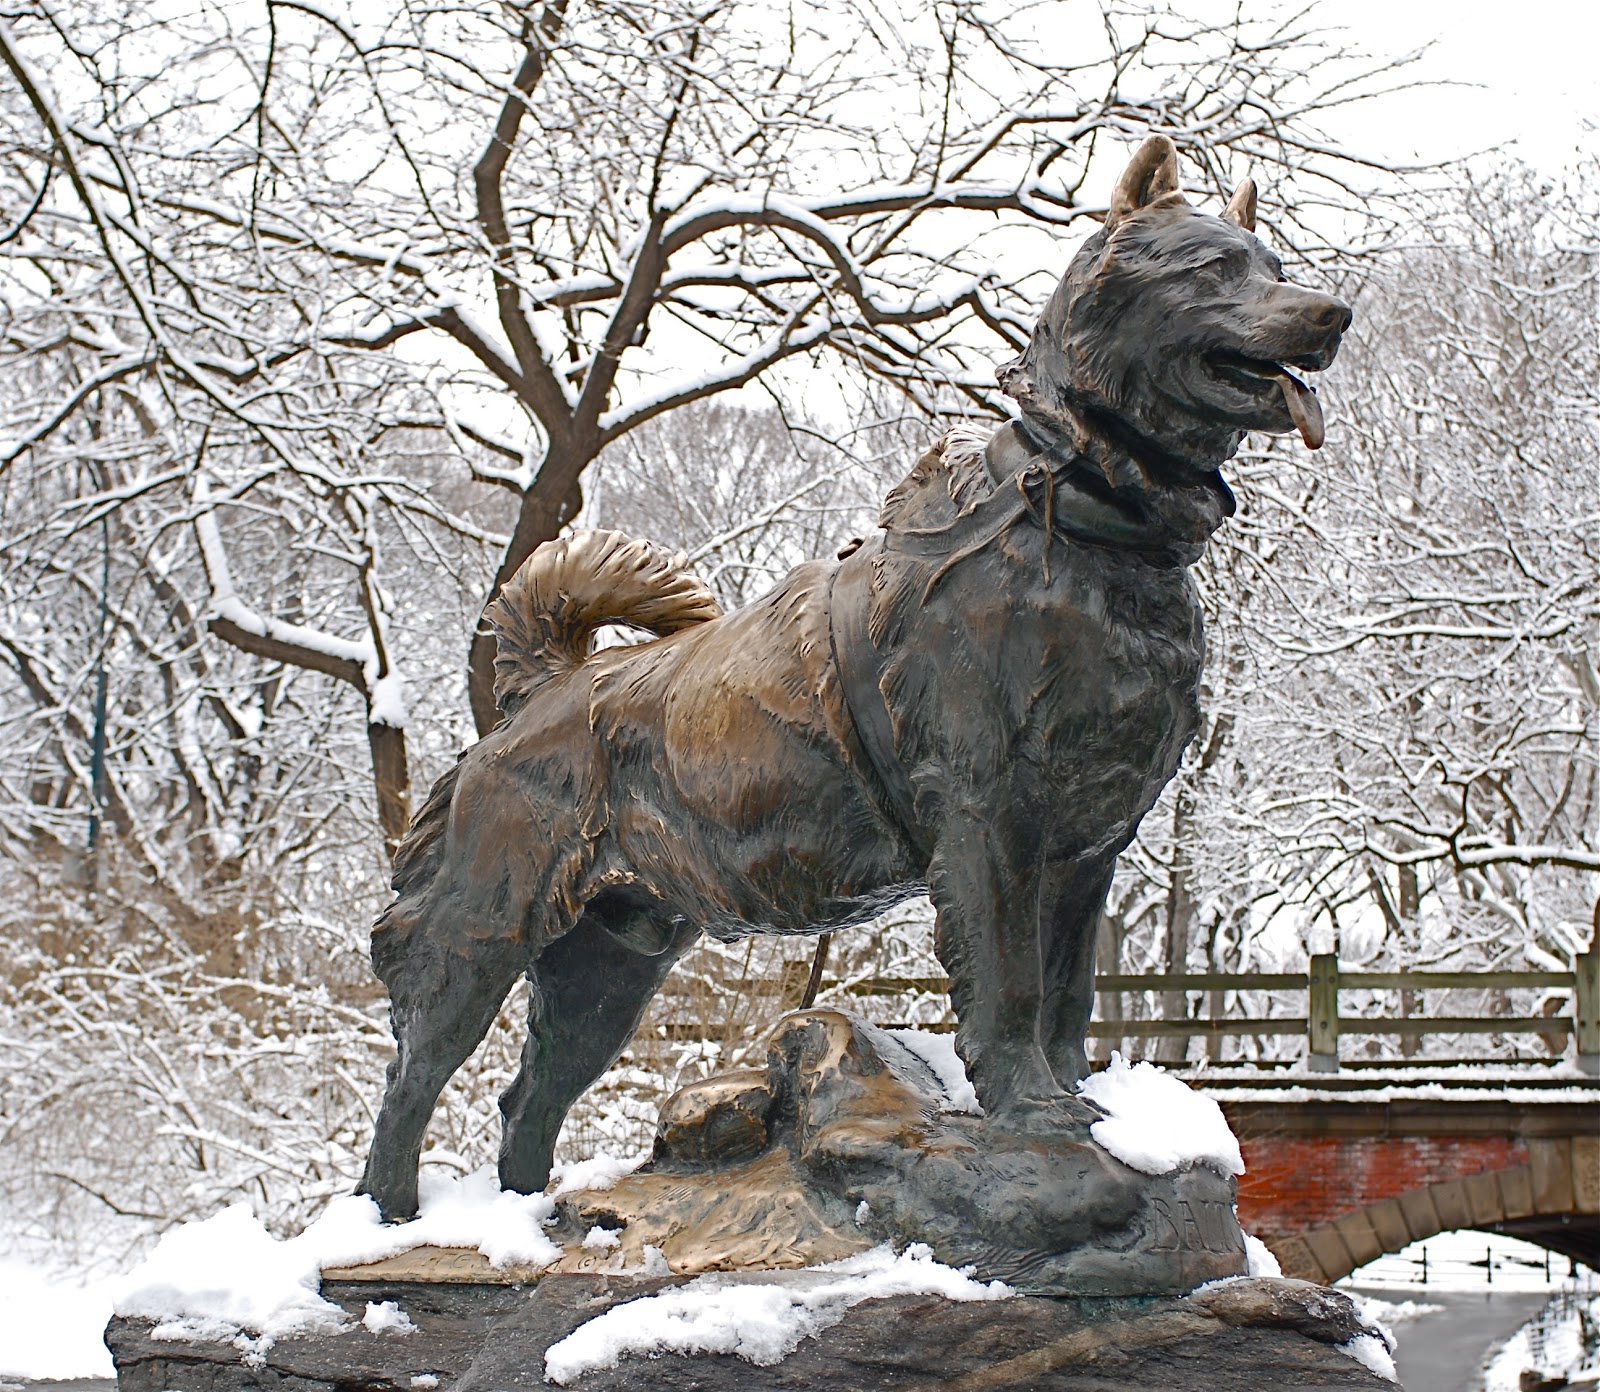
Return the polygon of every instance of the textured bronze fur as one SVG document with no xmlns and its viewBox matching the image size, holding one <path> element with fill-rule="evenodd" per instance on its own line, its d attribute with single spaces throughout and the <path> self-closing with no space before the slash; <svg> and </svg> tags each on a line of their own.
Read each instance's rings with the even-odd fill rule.
<svg viewBox="0 0 1600 1392">
<path fill-rule="evenodd" d="M 390 990 L 398 1049 L 362 1186 L 391 1218 L 414 1213 L 419 1146 L 440 1088 L 478 1043 L 519 973 L 530 977 L 530 1024 L 520 1073 L 503 1098 L 502 1183 L 527 1193 L 544 1185 L 558 1128 L 571 1102 L 615 1059 L 674 960 L 701 934 L 814 933 L 862 921 L 926 886 L 937 909 L 936 948 L 951 978 L 958 1046 L 989 1116 L 1011 1129 L 1080 1133 L 1093 1114 L 1070 1091 L 1083 1072 L 1095 929 L 1116 858 L 1176 767 L 1197 726 L 1202 622 L 1185 570 L 1233 504 L 1217 471 L 1248 430 L 1284 431 L 1315 413 L 1315 401 L 1281 365 L 1326 366 L 1350 317 L 1339 301 L 1283 283 L 1276 261 L 1248 231 L 1254 194 L 1243 188 L 1219 219 L 1182 200 L 1171 142 L 1153 137 L 1120 181 L 1106 223 L 1075 256 L 1023 356 L 1000 374 L 1023 414 L 986 441 L 956 433 L 928 452 L 885 502 L 881 534 L 837 559 L 802 564 L 765 598 L 724 616 L 671 556 L 612 533 L 582 533 L 536 552 L 500 601 L 500 696 L 509 717 L 437 784 L 398 854 L 394 901 L 374 929 L 373 963 Z M 586 657 L 592 629 L 609 619 L 635 622 L 664 636 Z"/>
</svg>

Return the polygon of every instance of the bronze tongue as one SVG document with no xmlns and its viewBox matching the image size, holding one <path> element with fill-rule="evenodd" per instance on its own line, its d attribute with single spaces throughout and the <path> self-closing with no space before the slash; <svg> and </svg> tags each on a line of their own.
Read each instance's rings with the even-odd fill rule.
<svg viewBox="0 0 1600 1392">
<path fill-rule="evenodd" d="M 1323 445 L 1325 434 L 1322 410 L 1314 391 L 1288 372 L 1280 371 L 1276 376 L 1289 413 L 1307 448 L 1317 451 Z"/>
</svg>

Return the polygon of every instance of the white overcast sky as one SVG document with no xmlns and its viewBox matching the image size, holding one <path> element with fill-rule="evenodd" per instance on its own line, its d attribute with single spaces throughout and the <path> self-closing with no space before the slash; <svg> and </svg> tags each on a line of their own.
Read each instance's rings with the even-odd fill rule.
<svg viewBox="0 0 1600 1392">
<path fill-rule="evenodd" d="M 1378 109 L 1347 115 L 1349 129 L 1336 132 L 1352 144 L 1392 159 L 1451 157 L 1507 141 L 1527 163 L 1554 171 L 1571 163 L 1579 149 L 1600 149 L 1600 0 L 1325 0 L 1317 15 L 1323 23 L 1346 26 L 1351 43 L 1376 56 L 1393 56 L 1431 42 L 1434 46 L 1414 71 L 1420 77 L 1476 86 L 1448 87 L 1391 97 Z"/>
</svg>

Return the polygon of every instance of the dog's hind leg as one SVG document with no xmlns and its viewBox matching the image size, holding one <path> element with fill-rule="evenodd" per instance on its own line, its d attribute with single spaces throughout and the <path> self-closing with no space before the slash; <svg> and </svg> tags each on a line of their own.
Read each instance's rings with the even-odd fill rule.
<svg viewBox="0 0 1600 1392">
<path fill-rule="evenodd" d="M 1039 900 L 1039 927 L 1043 957 L 1044 999 L 1041 1014 L 1041 1035 L 1047 1059 L 1059 1084 L 1069 1089 L 1088 1072 L 1085 1043 L 1094 1001 L 1095 952 L 1101 917 L 1114 872 L 1115 859 L 1096 858 L 1091 860 L 1065 859 L 1045 869 Z"/>
<path fill-rule="evenodd" d="M 527 958 L 527 946 L 515 941 L 446 943 L 427 933 L 417 933 L 384 963 L 384 978 L 391 997 L 391 1016 L 398 1052 L 388 1071 L 388 1082 L 359 1191 L 375 1198 L 385 1221 L 406 1220 L 417 1214 L 417 1167 L 429 1120 L 442 1087 L 481 1042 Z"/>
<path fill-rule="evenodd" d="M 498 1171 L 503 1189 L 535 1194 L 547 1183 L 558 1133 L 571 1104 L 615 1061 L 633 1035 L 649 1003 L 680 956 L 699 937 L 699 929 L 633 921 L 638 915 L 626 915 L 619 921 L 593 902 L 572 930 L 546 947 L 529 971 L 529 1027 L 518 1074 L 500 1101 L 504 1122 Z M 614 936 L 607 923 L 624 935 Z"/>
</svg>

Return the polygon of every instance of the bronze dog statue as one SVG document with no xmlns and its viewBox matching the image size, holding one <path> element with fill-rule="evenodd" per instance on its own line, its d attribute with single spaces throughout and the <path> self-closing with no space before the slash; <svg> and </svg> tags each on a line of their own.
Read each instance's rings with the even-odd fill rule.
<svg viewBox="0 0 1600 1392">
<path fill-rule="evenodd" d="M 1104 224 L 1078 251 L 1021 357 L 999 373 L 1022 413 L 985 442 L 956 431 L 924 456 L 884 503 L 879 537 L 795 569 L 770 595 L 727 615 L 673 555 L 610 532 L 583 532 L 537 549 L 495 603 L 498 698 L 507 718 L 437 783 L 396 856 L 394 901 L 373 930 L 372 962 L 389 989 L 398 1048 L 361 1186 L 391 1220 L 415 1214 L 419 1151 L 439 1090 L 479 1043 L 519 973 L 530 977 L 530 1016 L 520 1072 L 504 1096 L 500 1178 L 506 1189 L 534 1193 L 546 1183 L 557 1133 L 570 1104 L 617 1058 L 673 963 L 701 934 L 816 933 L 863 921 L 926 887 L 936 908 L 936 950 L 950 977 L 959 1050 L 986 1111 L 1009 1126 L 1078 1134 L 1097 1114 L 1070 1091 L 1084 1072 L 1096 926 L 1116 861 L 1196 731 L 1203 628 L 1186 570 L 1234 504 L 1218 472 L 1248 431 L 1298 430 L 1314 449 L 1323 431 L 1314 395 L 1285 367 L 1326 368 L 1351 318 L 1339 300 L 1284 283 L 1278 261 L 1253 235 L 1255 188 L 1243 183 L 1220 218 L 1201 214 L 1182 198 L 1173 143 L 1152 136 L 1120 179 Z M 644 645 L 589 653 L 594 630 L 618 621 L 661 635 Z"/>
</svg>

